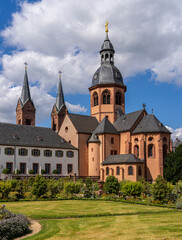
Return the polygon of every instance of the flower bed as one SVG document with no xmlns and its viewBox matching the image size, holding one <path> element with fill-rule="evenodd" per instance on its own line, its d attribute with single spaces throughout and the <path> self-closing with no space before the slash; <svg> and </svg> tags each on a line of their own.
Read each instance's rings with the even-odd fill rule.
<svg viewBox="0 0 182 240">
<path fill-rule="evenodd" d="M 2 240 L 11 240 L 17 237 L 23 236 L 24 235 L 30 232 L 29 226 L 30 224 L 30 222 L 27 217 L 21 214 L 15 214 L 5 209 L 5 207 L 4 205 L 1 209 L 0 207 L 0 235 Z"/>
</svg>

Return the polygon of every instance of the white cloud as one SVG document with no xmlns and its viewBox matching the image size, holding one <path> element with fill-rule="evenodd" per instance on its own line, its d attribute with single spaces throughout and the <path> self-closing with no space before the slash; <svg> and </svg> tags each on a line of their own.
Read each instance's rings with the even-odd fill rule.
<svg viewBox="0 0 182 240">
<path fill-rule="evenodd" d="M 49 92 L 57 86 L 58 80 L 58 69 L 62 70 L 62 79 L 64 92 L 67 94 L 78 93 L 88 93 L 88 88 L 91 83 L 92 76 L 100 64 L 100 57 L 99 53 L 100 47 L 105 37 L 104 28 L 104 23 L 109 19 L 109 36 L 116 50 L 115 62 L 121 71 L 124 78 L 149 69 L 152 70 L 155 81 L 172 83 L 182 86 L 182 70 L 181 66 L 182 58 L 182 20 L 181 16 L 182 8 L 182 2 L 178 0 L 160 0 L 156 1 L 136 0 L 121 1 L 99 0 L 88 1 L 84 0 L 71 0 L 67 1 L 53 0 L 43 0 L 33 3 L 23 2 L 21 6 L 21 11 L 13 14 L 13 19 L 11 25 L 1 32 L 4 40 L 4 44 L 8 46 L 13 46 L 17 49 L 11 55 L 4 54 L 1 59 L 2 71 L 0 74 L 0 86 L 4 92 L 0 97 L 0 121 L 10 120 L 14 117 L 3 112 L 9 96 L 9 102 L 11 110 L 14 111 L 17 99 L 19 96 L 24 74 L 23 64 L 26 60 L 29 64 L 28 69 L 29 81 L 34 86 L 31 91 L 32 96 L 36 96 L 35 101 L 38 105 L 37 113 L 41 116 L 45 116 L 51 112 L 53 102 L 56 100 L 50 96 Z M 69 107 L 75 111 L 80 111 L 85 112 L 85 108 L 78 105 L 74 107 L 70 105 Z M 47 105 L 45 110 L 41 104 L 41 101 Z"/>
<path fill-rule="evenodd" d="M 66 105 L 69 111 L 77 113 L 82 112 L 86 112 L 87 110 L 87 109 L 79 104 L 78 105 L 74 105 L 67 102 L 66 101 Z"/>
<path fill-rule="evenodd" d="M 182 127 L 180 128 L 174 129 L 170 127 L 166 126 L 172 134 L 171 133 L 171 137 L 173 141 L 177 139 L 175 138 L 177 138 L 182 140 Z"/>
</svg>

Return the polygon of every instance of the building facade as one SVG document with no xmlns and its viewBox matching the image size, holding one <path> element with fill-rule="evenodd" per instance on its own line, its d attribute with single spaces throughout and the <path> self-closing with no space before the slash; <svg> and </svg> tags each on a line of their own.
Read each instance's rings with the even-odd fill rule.
<svg viewBox="0 0 182 240">
<path fill-rule="evenodd" d="M 125 114 L 125 93 L 127 89 L 123 81 L 122 75 L 119 70 L 114 64 L 114 57 L 115 51 L 113 46 L 108 37 L 108 31 L 106 31 L 106 37 L 100 51 L 101 59 L 101 65 L 94 74 L 91 85 L 89 89 L 90 93 L 90 100 L 91 116 L 87 116 L 65 113 L 64 119 L 60 128 L 58 134 L 71 143 L 79 149 L 79 175 L 84 176 L 100 176 L 100 179 L 105 181 L 106 177 L 110 175 L 114 175 L 120 180 L 127 180 L 136 181 L 143 176 L 149 181 L 154 181 L 158 175 L 163 176 L 163 170 L 167 153 L 171 150 L 170 131 L 156 118 L 154 114 L 148 114 L 145 109 L 145 105 L 143 105 L 143 109 Z"/>
</svg>

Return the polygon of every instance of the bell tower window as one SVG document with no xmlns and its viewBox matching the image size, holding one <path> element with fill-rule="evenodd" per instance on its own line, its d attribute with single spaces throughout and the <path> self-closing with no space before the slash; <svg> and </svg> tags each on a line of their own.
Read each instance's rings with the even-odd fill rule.
<svg viewBox="0 0 182 240">
<path fill-rule="evenodd" d="M 117 105 L 121 105 L 121 94 L 122 93 L 118 92 L 116 94 L 116 103 Z"/>
<path fill-rule="evenodd" d="M 26 125 L 31 125 L 31 119 L 26 119 Z"/>
<path fill-rule="evenodd" d="M 105 55 L 105 60 L 108 61 L 109 60 L 109 56 L 107 52 Z"/>
<path fill-rule="evenodd" d="M 94 106 L 97 106 L 98 104 L 98 95 L 95 91 L 93 95 Z"/>
<path fill-rule="evenodd" d="M 106 90 L 107 91 L 104 91 L 102 95 L 103 97 L 103 104 L 110 104 L 110 92 Z"/>
</svg>

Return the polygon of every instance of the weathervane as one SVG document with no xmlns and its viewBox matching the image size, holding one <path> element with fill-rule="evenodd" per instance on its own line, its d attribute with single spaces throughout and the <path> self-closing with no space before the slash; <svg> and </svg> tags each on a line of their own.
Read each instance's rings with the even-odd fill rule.
<svg viewBox="0 0 182 240">
<path fill-rule="evenodd" d="M 145 109 L 146 105 L 144 102 L 142 106 L 143 106 L 143 109 Z"/>
<path fill-rule="evenodd" d="M 27 70 L 27 67 L 28 63 L 26 62 L 24 63 L 25 67 L 25 70 Z"/>
<path fill-rule="evenodd" d="M 105 25 L 105 32 L 108 33 L 108 20 Z"/>
<path fill-rule="evenodd" d="M 152 107 L 152 115 L 154 110 Z"/>
</svg>

